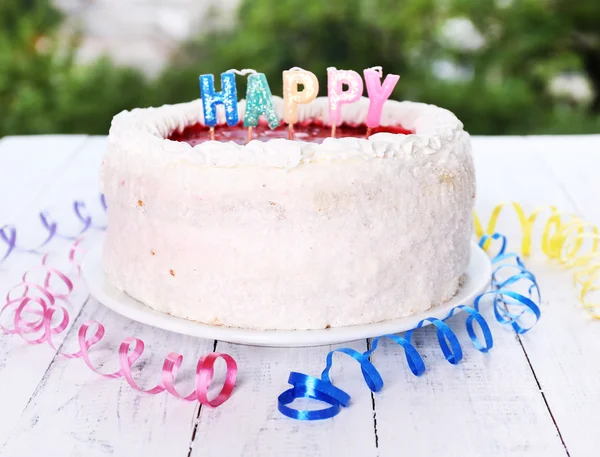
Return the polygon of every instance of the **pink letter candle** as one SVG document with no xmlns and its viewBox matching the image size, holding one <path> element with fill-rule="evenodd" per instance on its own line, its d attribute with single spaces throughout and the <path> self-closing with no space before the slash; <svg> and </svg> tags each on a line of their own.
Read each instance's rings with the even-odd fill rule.
<svg viewBox="0 0 600 457">
<path fill-rule="evenodd" d="M 284 111 L 284 121 L 288 124 L 289 130 L 289 139 L 293 140 L 293 126 L 298 120 L 298 104 L 305 104 L 314 100 L 317 96 L 319 88 L 318 78 L 312 72 L 296 68 L 283 72 L 283 89 Z M 303 85 L 303 90 L 299 92 L 298 85 Z"/>
<path fill-rule="evenodd" d="M 368 69 L 364 69 L 364 76 L 368 95 L 370 100 L 368 112 L 366 120 L 366 124 L 368 128 L 368 136 L 371 128 L 379 127 L 384 102 L 389 98 L 400 77 L 400 75 L 388 74 L 381 85 L 382 70 L 380 66 Z"/>
<path fill-rule="evenodd" d="M 341 109 L 341 105 L 358 101 L 362 95 L 364 86 L 361 76 L 356 72 L 352 70 L 338 70 L 331 67 L 327 69 L 328 79 L 329 121 L 332 127 L 332 136 L 335 137 L 335 127 L 342 124 Z M 343 88 L 345 83 L 349 88 L 344 92 Z"/>
</svg>

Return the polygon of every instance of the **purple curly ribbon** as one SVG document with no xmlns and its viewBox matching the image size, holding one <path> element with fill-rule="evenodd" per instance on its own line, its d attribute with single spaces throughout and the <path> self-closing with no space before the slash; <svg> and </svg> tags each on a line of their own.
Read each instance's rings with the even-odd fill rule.
<svg viewBox="0 0 600 457">
<path fill-rule="evenodd" d="M 74 201 L 72 205 L 73 212 L 82 225 L 78 232 L 74 235 L 58 233 L 58 223 L 52 220 L 50 216 L 47 212 L 43 211 L 39 213 L 40 223 L 46 234 L 45 238 L 41 243 L 33 247 L 22 247 L 17 244 L 17 228 L 13 225 L 6 225 L 0 228 L 0 241 L 4 243 L 6 247 L 4 255 L 0 259 L 0 264 L 7 260 L 10 255 L 16 251 L 31 253 L 37 253 L 48 244 L 56 237 L 69 240 L 76 240 L 90 229 L 105 230 L 107 226 L 97 226 L 93 224 L 92 217 L 87 212 L 85 203 L 81 201 Z M 100 203 L 105 212 L 107 208 L 105 198 L 102 193 L 100 196 Z"/>
<path fill-rule="evenodd" d="M 77 331 L 79 348 L 76 352 L 66 353 L 60 351 L 61 355 L 69 359 L 81 358 L 92 371 L 107 379 L 122 378 L 136 391 L 153 395 L 166 392 L 179 399 L 187 401 L 197 401 L 203 405 L 217 407 L 230 398 L 235 386 L 237 374 L 237 363 L 229 354 L 213 352 L 199 358 L 196 366 L 195 385 L 193 391 L 187 395 L 179 393 L 175 385 L 175 378 L 183 360 L 183 356 L 172 351 L 165 357 L 160 380 L 154 387 L 147 389 L 140 387 L 134 378 L 131 368 L 144 352 L 144 341 L 135 337 L 124 338 L 118 350 L 119 369 L 108 373 L 100 371 L 91 361 L 89 355 L 90 349 L 102 340 L 106 329 L 100 322 L 89 320 L 81 325 Z M 7 334 L 16 334 L 29 344 L 47 344 L 55 351 L 59 351 L 53 340 L 53 336 L 65 332 L 71 321 L 68 310 L 58 302 L 63 301 L 68 302 L 68 298 L 74 289 L 74 283 L 65 273 L 47 263 L 48 253 L 41 256 L 41 264 L 23 274 L 21 282 L 10 289 L 6 295 L 5 302 L 0 308 L 0 317 L 4 313 L 11 316 L 0 320 L 13 323 L 7 326 L 0 323 L 0 329 Z M 80 265 L 75 258 L 82 239 L 81 235 L 92 227 L 102 229 L 93 226 L 91 217 L 85 213 L 85 203 L 76 200 L 73 204 L 73 210 L 82 223 L 82 227 L 76 236 L 57 234 L 57 224 L 51 221 L 46 213 L 40 213 L 42 224 L 50 234 L 42 246 L 56 236 L 74 241 L 68 254 L 69 262 L 80 271 Z M 208 399 L 208 391 L 213 383 L 214 365 L 219 358 L 226 363 L 225 381 L 219 393 L 212 399 Z M 12 226 L 0 228 L 0 237 L 9 247 L 7 255 L 16 250 L 16 229 Z M 46 278 L 37 281 L 28 277 L 32 271 L 43 271 Z M 62 287 L 54 288 L 54 282 L 62 283 Z"/>
</svg>

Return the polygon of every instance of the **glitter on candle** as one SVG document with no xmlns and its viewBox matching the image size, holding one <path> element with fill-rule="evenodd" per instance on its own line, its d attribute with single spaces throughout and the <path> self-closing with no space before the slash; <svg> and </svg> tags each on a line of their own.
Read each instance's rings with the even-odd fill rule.
<svg viewBox="0 0 600 457">
<path fill-rule="evenodd" d="M 244 119 L 244 126 L 249 127 L 257 127 L 259 122 L 259 116 L 264 115 L 270 128 L 274 129 L 280 125 L 280 119 L 274 106 L 271 92 L 268 83 L 264 74 L 259 73 L 249 75 L 248 80 L 246 99 L 246 109 Z"/>
<path fill-rule="evenodd" d="M 400 75 L 388 74 L 381 85 L 382 70 L 381 67 L 374 67 L 369 69 L 364 69 L 364 76 L 368 95 L 370 100 L 368 112 L 366 120 L 366 125 L 370 128 L 374 128 L 379 126 L 384 103 L 390 96 L 400 78 Z"/>
<path fill-rule="evenodd" d="M 290 125 L 298 122 L 298 104 L 305 104 L 314 100 L 317 96 L 319 89 L 318 79 L 314 73 L 300 69 L 293 69 L 283 72 L 283 88 L 284 110 L 284 121 Z M 304 85 L 303 91 L 298 91 L 298 85 Z"/>
<path fill-rule="evenodd" d="M 237 92 L 234 73 L 230 71 L 221 74 L 221 89 L 220 93 L 215 91 L 214 82 L 214 77 L 211 73 L 199 76 L 201 96 L 203 106 L 204 124 L 210 127 L 214 127 L 218 123 L 217 112 L 217 104 L 223 104 L 225 109 L 226 121 L 229 126 L 235 126 L 239 121 L 237 103 Z"/>
<path fill-rule="evenodd" d="M 331 67 L 327 69 L 328 77 L 329 120 L 331 125 L 341 125 L 342 121 L 341 110 L 341 105 L 358 101 L 362 95 L 364 87 L 361 76 L 356 72 L 352 70 L 338 70 Z M 348 86 L 348 90 L 344 91 L 343 87 L 344 83 Z"/>
</svg>

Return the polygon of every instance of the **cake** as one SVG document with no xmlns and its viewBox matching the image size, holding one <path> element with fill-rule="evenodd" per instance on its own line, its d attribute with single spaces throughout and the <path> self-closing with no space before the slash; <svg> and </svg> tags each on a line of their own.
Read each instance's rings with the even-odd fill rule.
<svg viewBox="0 0 600 457">
<path fill-rule="evenodd" d="M 453 113 L 432 105 L 387 100 L 382 111 L 381 126 L 366 139 L 364 121 L 368 106 L 366 97 L 343 107 L 343 126 L 337 129 L 336 138 L 329 138 L 327 98 L 320 98 L 299 107 L 295 140 L 288 140 L 285 125 L 273 131 L 254 129 L 255 139 L 247 143 L 245 129 L 226 126 L 222 108 L 214 142 L 209 140 L 208 130 L 202 123 L 202 101 L 122 112 L 115 117 L 110 130 L 108 150 L 102 167 L 101 184 L 108 207 L 108 227 L 103 256 L 107 282 L 157 311 L 206 324 L 263 330 L 302 330 L 367 324 L 411 315 L 442 304 L 455 295 L 469 262 L 475 182 L 469 135 Z M 283 109 L 282 99 L 274 97 L 278 113 Z M 243 100 L 239 103 L 240 119 L 245 108 Z"/>
</svg>

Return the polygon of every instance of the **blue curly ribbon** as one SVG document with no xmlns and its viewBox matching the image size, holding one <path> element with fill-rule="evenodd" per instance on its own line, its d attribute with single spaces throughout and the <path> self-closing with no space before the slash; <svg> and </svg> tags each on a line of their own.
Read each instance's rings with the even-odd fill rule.
<svg viewBox="0 0 600 457">
<path fill-rule="evenodd" d="M 511 325 L 517 334 L 526 333 L 536 324 L 540 317 L 541 294 L 534 274 L 527 269 L 517 254 L 506 252 L 507 241 L 505 236 L 496 233 L 482 236 L 478 246 L 483 247 L 489 239 L 501 243 L 498 252 L 491 260 L 493 267 L 490 289 L 476 297 L 472 306 L 460 305 L 453 308 L 444 319 L 426 318 L 420 321 L 415 328 L 404 333 L 404 336 L 394 335 L 385 335 L 373 339 L 369 350 L 363 353 L 350 348 L 340 348 L 330 351 L 326 358 L 326 366 L 321 375 L 321 379 L 296 372 L 291 373 L 287 382 L 293 386 L 278 396 L 278 408 L 281 413 L 290 418 L 309 421 L 327 419 L 335 416 L 350 403 L 350 395 L 332 384 L 329 374 L 333 363 L 333 355 L 338 352 L 348 355 L 359 364 L 367 387 L 373 392 L 379 392 L 384 386 L 382 377 L 369 358 L 376 349 L 381 338 L 389 338 L 404 349 L 408 367 L 415 376 L 423 374 L 426 369 L 423 359 L 411 341 L 412 334 L 423 326 L 430 324 L 436 327 L 439 346 L 445 359 L 454 366 L 463 359 L 463 350 L 457 336 L 445 321 L 461 310 L 466 314 L 466 329 L 474 347 L 482 353 L 487 353 L 493 346 L 493 337 L 486 319 L 479 313 L 482 298 L 491 297 L 496 320 L 500 323 Z M 288 405 L 301 398 L 319 401 L 326 405 L 323 409 L 310 410 L 296 409 Z M 526 283 L 528 297 L 510 289 L 518 283 Z M 525 315 L 532 315 L 534 319 L 528 326 L 520 322 Z M 512 276 L 502 278 L 499 272 L 513 271 Z M 477 336 L 475 324 L 477 324 L 482 335 L 482 340 Z"/>
<path fill-rule="evenodd" d="M 17 244 L 18 239 L 16 226 L 11 225 L 6 225 L 0 228 L 0 243 L 6 244 L 4 253 L 0 259 L 0 264 L 7 260 L 10 255 L 14 252 L 38 253 L 55 238 L 59 238 L 69 240 L 75 240 L 80 237 L 90 229 L 105 230 L 107 226 L 94 225 L 91 217 L 87 212 L 85 203 L 81 201 L 74 201 L 72 205 L 73 212 L 78 221 L 81 223 L 81 228 L 74 234 L 67 234 L 61 233 L 58 229 L 58 223 L 52 220 L 50 215 L 44 211 L 39 213 L 41 225 L 45 232 L 45 239 L 34 247 L 24 247 Z M 104 195 L 100 194 L 100 204 L 105 212 L 107 207 Z"/>
</svg>

